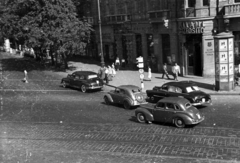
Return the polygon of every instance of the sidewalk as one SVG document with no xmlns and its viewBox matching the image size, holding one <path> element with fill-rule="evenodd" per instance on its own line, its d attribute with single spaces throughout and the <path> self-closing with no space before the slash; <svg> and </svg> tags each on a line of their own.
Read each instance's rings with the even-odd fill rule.
<svg viewBox="0 0 240 163">
<path fill-rule="evenodd" d="M 236 86 L 234 90 L 228 91 L 216 91 L 215 88 L 215 78 L 207 78 L 195 76 L 179 76 L 178 80 L 181 81 L 193 81 L 197 83 L 201 90 L 212 95 L 240 95 L 240 86 Z M 113 80 L 114 81 L 109 81 L 109 83 L 105 88 L 106 92 L 107 91 L 114 88 L 111 88 L 117 86 L 122 85 L 135 85 L 141 87 L 141 81 L 139 75 L 139 73 L 136 69 L 135 71 L 131 70 L 119 70 Z M 144 86 L 144 91 L 151 89 L 155 86 L 160 86 L 168 82 L 173 81 L 175 80 L 170 80 L 166 79 L 162 79 L 162 74 L 160 73 L 152 73 L 152 79 L 151 81 L 147 81 L 148 72 L 144 72 L 145 79 L 143 80 Z M 71 71 L 67 71 L 64 75 L 64 77 L 68 74 L 74 72 L 72 71 L 84 70 L 98 72 L 98 71 L 100 67 L 96 65 L 92 64 L 87 64 L 79 62 L 69 62 L 70 66 L 72 66 L 76 68 L 76 69 Z M 174 78 L 171 76 L 170 74 L 170 78 Z"/>
</svg>

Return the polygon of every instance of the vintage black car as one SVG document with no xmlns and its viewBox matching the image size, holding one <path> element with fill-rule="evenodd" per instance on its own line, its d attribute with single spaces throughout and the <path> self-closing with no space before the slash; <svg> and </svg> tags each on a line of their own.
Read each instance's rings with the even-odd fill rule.
<svg viewBox="0 0 240 163">
<path fill-rule="evenodd" d="M 88 90 L 92 90 L 97 89 L 101 90 L 102 89 L 104 84 L 103 80 L 99 78 L 97 73 L 90 71 L 76 71 L 71 74 L 68 74 L 66 78 L 64 78 L 61 80 L 61 84 L 64 88 L 67 87 L 73 87 L 79 89 L 83 92 L 86 92 Z"/>
<path fill-rule="evenodd" d="M 185 98 L 191 102 L 194 106 L 207 104 L 211 104 L 211 96 L 208 94 L 202 91 L 200 91 L 198 85 L 191 81 L 182 81 L 180 82 L 170 82 L 163 84 L 160 88 L 159 86 L 155 86 L 152 90 L 147 90 L 146 92 L 149 99 L 150 97 L 151 101 L 156 102 L 161 99 L 165 97 L 181 97 Z"/>
<path fill-rule="evenodd" d="M 174 126 L 181 128 L 186 126 L 184 125 L 194 125 L 199 123 L 203 121 L 204 120 L 204 116 L 202 115 L 198 109 L 197 109 L 186 99 L 178 97 L 167 97 L 158 101 L 157 104 L 150 103 L 146 104 L 143 104 L 135 110 L 135 114 L 138 122 L 143 123 L 148 122 L 146 123 L 151 123 L 152 121 L 164 123 L 172 123 L 176 125 Z"/>
<path fill-rule="evenodd" d="M 131 107 L 138 106 L 141 104 L 147 103 L 146 100 L 146 96 L 141 90 L 138 86 L 132 85 L 122 85 L 117 87 L 116 86 L 115 90 L 112 90 L 107 93 L 104 97 L 105 103 L 108 104 L 123 104 L 124 108 L 126 109 L 130 109 Z"/>
</svg>

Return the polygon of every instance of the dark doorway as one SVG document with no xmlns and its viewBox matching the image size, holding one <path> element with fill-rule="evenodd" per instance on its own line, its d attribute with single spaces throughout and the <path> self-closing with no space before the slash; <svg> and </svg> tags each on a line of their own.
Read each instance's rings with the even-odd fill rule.
<svg viewBox="0 0 240 163">
<path fill-rule="evenodd" d="M 136 49 L 137 55 L 136 53 L 137 57 L 142 56 L 143 56 L 142 53 L 142 39 L 141 34 L 136 34 Z"/>
<path fill-rule="evenodd" d="M 187 66 L 186 64 L 188 75 L 191 75 L 202 76 L 202 35 L 200 34 L 189 34 L 191 35 L 186 35 L 186 44 L 185 44 L 187 56 L 186 60 L 187 62 Z"/>
</svg>

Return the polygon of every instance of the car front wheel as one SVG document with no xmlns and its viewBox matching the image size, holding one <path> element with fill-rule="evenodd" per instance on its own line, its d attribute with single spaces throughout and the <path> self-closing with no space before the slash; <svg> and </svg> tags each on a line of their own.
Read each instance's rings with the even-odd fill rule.
<svg viewBox="0 0 240 163">
<path fill-rule="evenodd" d="M 62 83 L 62 87 L 65 88 L 67 87 L 67 84 L 64 80 Z"/>
<path fill-rule="evenodd" d="M 174 123 L 176 127 L 181 128 L 185 127 L 185 122 L 180 118 L 175 118 Z"/>
<path fill-rule="evenodd" d="M 139 114 L 138 112 L 136 118 L 137 116 L 137 121 L 140 123 L 145 123 L 146 121 L 145 115 L 144 114 L 140 112 Z"/>
<path fill-rule="evenodd" d="M 107 105 L 111 104 L 110 103 L 110 102 L 107 96 L 104 96 L 104 100 Z"/>
<path fill-rule="evenodd" d="M 86 86 L 84 85 L 81 86 L 81 90 L 84 94 L 86 91 Z"/>
<path fill-rule="evenodd" d="M 131 108 L 131 104 L 130 106 L 129 102 L 126 101 L 125 100 L 123 104 L 125 109 L 129 110 Z"/>
</svg>

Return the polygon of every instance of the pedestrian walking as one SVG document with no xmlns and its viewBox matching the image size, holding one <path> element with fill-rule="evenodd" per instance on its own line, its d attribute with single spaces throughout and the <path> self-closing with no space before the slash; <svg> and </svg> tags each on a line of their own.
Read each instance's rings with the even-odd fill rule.
<svg viewBox="0 0 240 163">
<path fill-rule="evenodd" d="M 167 69 L 167 64 L 165 62 L 163 65 L 163 69 L 162 80 L 166 74 L 166 76 L 169 80 L 170 79 L 169 76 Z"/>
<path fill-rule="evenodd" d="M 101 66 L 98 72 L 99 77 L 103 80 L 105 79 L 105 71 L 104 66 Z"/>
<path fill-rule="evenodd" d="M 178 76 L 180 73 L 180 68 L 178 64 L 176 62 L 175 64 L 172 68 L 173 76 L 174 76 L 174 80 L 178 81 Z"/>
<path fill-rule="evenodd" d="M 26 83 L 28 83 L 28 75 L 26 70 L 24 70 L 24 77 L 23 81 Z"/>
<path fill-rule="evenodd" d="M 109 72 L 108 68 L 105 67 L 105 76 L 106 84 L 110 83 L 109 82 L 108 78 Z"/>
<path fill-rule="evenodd" d="M 148 67 L 148 80 L 152 81 L 151 80 L 152 76 L 151 70 L 151 67 L 149 65 Z"/>
<path fill-rule="evenodd" d="M 116 74 L 116 72 L 115 67 L 113 62 L 112 67 L 112 74 L 114 78 Z"/>
<path fill-rule="evenodd" d="M 108 74 L 109 72 L 108 77 L 108 81 L 112 81 L 113 75 L 113 70 L 111 66 L 109 64 L 108 69 Z"/>
<path fill-rule="evenodd" d="M 117 57 L 115 63 L 116 67 L 116 71 L 119 71 L 120 63 L 119 57 Z"/>
</svg>

